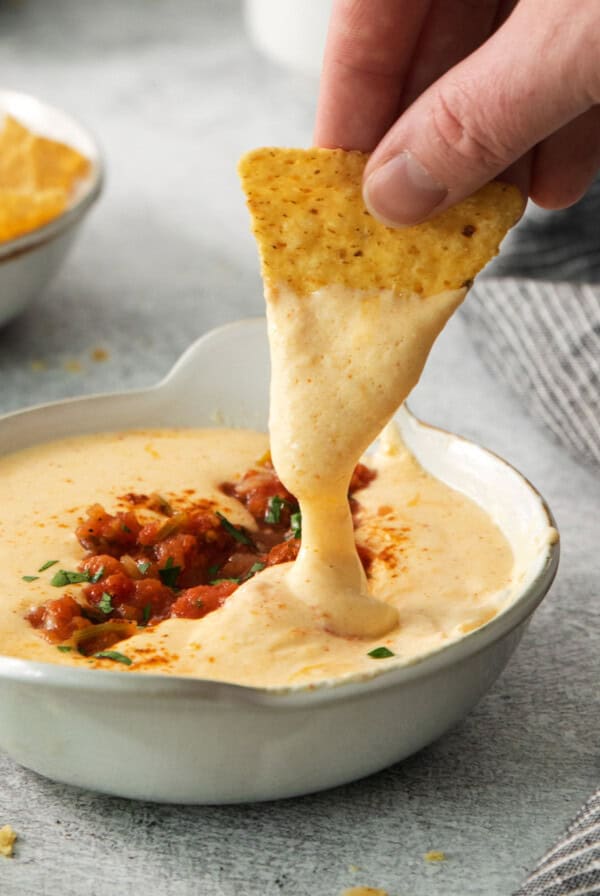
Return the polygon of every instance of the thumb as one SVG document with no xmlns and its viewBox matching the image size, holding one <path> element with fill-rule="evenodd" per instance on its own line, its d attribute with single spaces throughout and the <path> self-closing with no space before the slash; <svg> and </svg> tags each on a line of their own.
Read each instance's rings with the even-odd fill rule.
<svg viewBox="0 0 600 896">
<path fill-rule="evenodd" d="M 561 27 L 565 20 L 565 0 L 549 0 L 542 15 L 524 0 L 499 30 L 486 43 L 428 88 L 404 113 L 376 148 L 365 170 L 364 199 L 372 214 L 393 226 L 408 226 L 419 222 L 455 204 L 502 172 L 540 141 L 598 102 L 590 85 L 599 80 L 599 72 L 592 72 L 597 51 L 590 45 L 589 32 L 597 15 L 577 17 L 570 28 Z"/>
</svg>

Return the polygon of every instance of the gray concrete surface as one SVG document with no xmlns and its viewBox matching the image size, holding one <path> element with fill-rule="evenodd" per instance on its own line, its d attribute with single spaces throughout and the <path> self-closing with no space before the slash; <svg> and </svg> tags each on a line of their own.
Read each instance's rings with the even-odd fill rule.
<svg viewBox="0 0 600 896">
<path fill-rule="evenodd" d="M 392 896 L 508 896 L 597 782 L 600 552 L 598 516 L 600 489 L 597 472 L 579 466 L 526 417 L 504 386 L 492 379 L 471 347 L 461 319 L 454 320 L 440 340 L 412 404 L 427 419 L 477 439 L 509 459 L 539 486 L 556 514 L 563 538 L 563 559 L 557 582 L 500 682 L 467 719 L 443 739 L 411 759 L 369 779 L 333 791 L 279 803 L 238 807 L 162 807 L 108 798 L 59 786 L 0 758 L 0 825 L 10 822 L 20 835 L 14 860 L 0 860 L 1 896 L 137 896 L 148 891 L 159 896 L 336 896 L 346 887 L 364 884 L 386 888 Z M 234 167 L 241 152 L 259 143 L 309 143 L 316 86 L 287 74 L 258 58 L 245 40 L 237 3 L 190 0 L 107 0 L 103 2 L 0 0 L 1 85 L 32 92 L 79 115 L 101 136 L 108 167 L 107 189 L 61 274 L 20 319 L 0 331 L 0 412 L 63 396 L 155 383 L 195 337 L 216 324 L 262 312 L 256 257 Z M 445 850 L 448 860 L 434 867 L 422 859 L 427 849 Z M 99 346 L 109 352 L 106 362 L 92 361 L 91 352 Z"/>
</svg>

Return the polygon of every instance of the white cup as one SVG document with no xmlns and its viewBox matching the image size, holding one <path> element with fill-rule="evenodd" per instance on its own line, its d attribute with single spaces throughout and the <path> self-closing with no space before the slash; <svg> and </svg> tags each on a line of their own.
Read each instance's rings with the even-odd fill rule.
<svg viewBox="0 0 600 896">
<path fill-rule="evenodd" d="M 255 46 L 269 58 L 295 71 L 318 77 L 320 72 L 327 30 L 333 0 L 245 0 L 245 14 L 248 31 Z"/>
</svg>

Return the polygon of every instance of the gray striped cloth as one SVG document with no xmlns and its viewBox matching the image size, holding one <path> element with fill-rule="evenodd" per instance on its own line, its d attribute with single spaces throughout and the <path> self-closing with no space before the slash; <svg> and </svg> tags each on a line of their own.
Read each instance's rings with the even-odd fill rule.
<svg viewBox="0 0 600 896">
<path fill-rule="evenodd" d="M 477 283 L 463 310 L 475 344 L 488 366 L 511 386 L 534 417 L 541 421 L 570 451 L 585 461 L 600 464 L 600 178 L 582 201 L 562 212 L 545 212 L 532 206 L 521 223 L 506 240 L 501 255 Z"/>
<path fill-rule="evenodd" d="M 545 854 L 527 880 L 513 896 L 593 896 L 600 893 L 600 790 L 589 800 L 568 827 L 563 838 Z"/>
<path fill-rule="evenodd" d="M 478 281 L 462 312 L 476 347 L 491 370 L 511 387 L 531 414 L 571 452 L 587 464 L 600 464 L 600 179 L 580 203 L 563 212 L 544 212 L 533 207 L 507 240 L 500 257 L 488 268 L 489 273 Z M 600 896 L 600 789 L 579 812 L 557 844 L 545 854 L 515 896 Z"/>
<path fill-rule="evenodd" d="M 501 279 L 482 279 L 476 286 L 476 301 L 468 301 L 464 311 L 476 346 L 490 368 L 508 383 L 533 415 L 543 423 L 570 451 L 586 461 L 600 464 L 600 285 L 507 278 Z"/>
</svg>

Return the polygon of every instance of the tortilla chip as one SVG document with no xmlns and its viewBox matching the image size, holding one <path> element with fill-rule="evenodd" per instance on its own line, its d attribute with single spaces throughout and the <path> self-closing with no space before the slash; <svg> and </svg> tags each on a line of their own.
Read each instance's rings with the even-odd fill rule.
<svg viewBox="0 0 600 896">
<path fill-rule="evenodd" d="M 0 149 L 3 151 L 8 148 L 14 148 L 19 146 L 26 147 L 30 140 L 32 134 L 19 121 L 8 114 L 5 114 L 3 121 L 2 131 L 0 133 Z"/>
<path fill-rule="evenodd" d="M 28 155 L 24 155 L 19 147 L 12 147 L 5 152 L 0 146 L 0 189 L 32 191 L 35 189 L 35 172 L 32 158 Z"/>
<path fill-rule="evenodd" d="M 43 190 L 58 188 L 70 191 L 78 180 L 84 178 L 90 170 L 90 161 L 76 150 L 62 143 L 38 136 L 34 136 L 31 148 L 31 153 L 36 174 L 36 185 L 38 189 Z"/>
<path fill-rule="evenodd" d="M 63 212 L 67 204 L 67 196 L 63 190 L 46 190 L 33 193 L 1 189 L 0 194 L 0 241 L 13 239 L 44 225 Z"/>
<path fill-rule="evenodd" d="M 263 279 L 272 292 L 285 285 L 299 295 L 307 295 L 330 283 L 371 292 L 391 289 L 399 294 L 409 292 L 427 296 L 468 285 L 485 264 L 497 254 L 501 240 L 523 211 L 524 201 L 517 187 L 494 181 L 467 199 L 428 222 L 404 229 L 388 228 L 372 217 L 365 207 L 361 194 L 362 176 L 369 155 L 341 150 L 262 148 L 250 152 L 240 159 L 239 170 L 261 256 Z"/>
<path fill-rule="evenodd" d="M 29 232 L 47 223 L 66 209 L 78 181 L 90 172 L 91 162 L 76 150 L 62 143 L 34 134 L 10 115 L 5 115 L 0 133 L 0 241 L 9 240 Z"/>
<path fill-rule="evenodd" d="M 0 133 L 0 188 L 31 190 L 35 185 L 35 174 L 33 166 L 33 161 L 30 155 L 31 134 L 15 119 L 7 115 L 4 119 L 3 127 Z"/>
<path fill-rule="evenodd" d="M 10 825 L 5 825 L 0 828 L 0 855 L 10 859 L 13 855 L 13 850 L 14 844 L 17 838 L 16 834 Z"/>
</svg>

